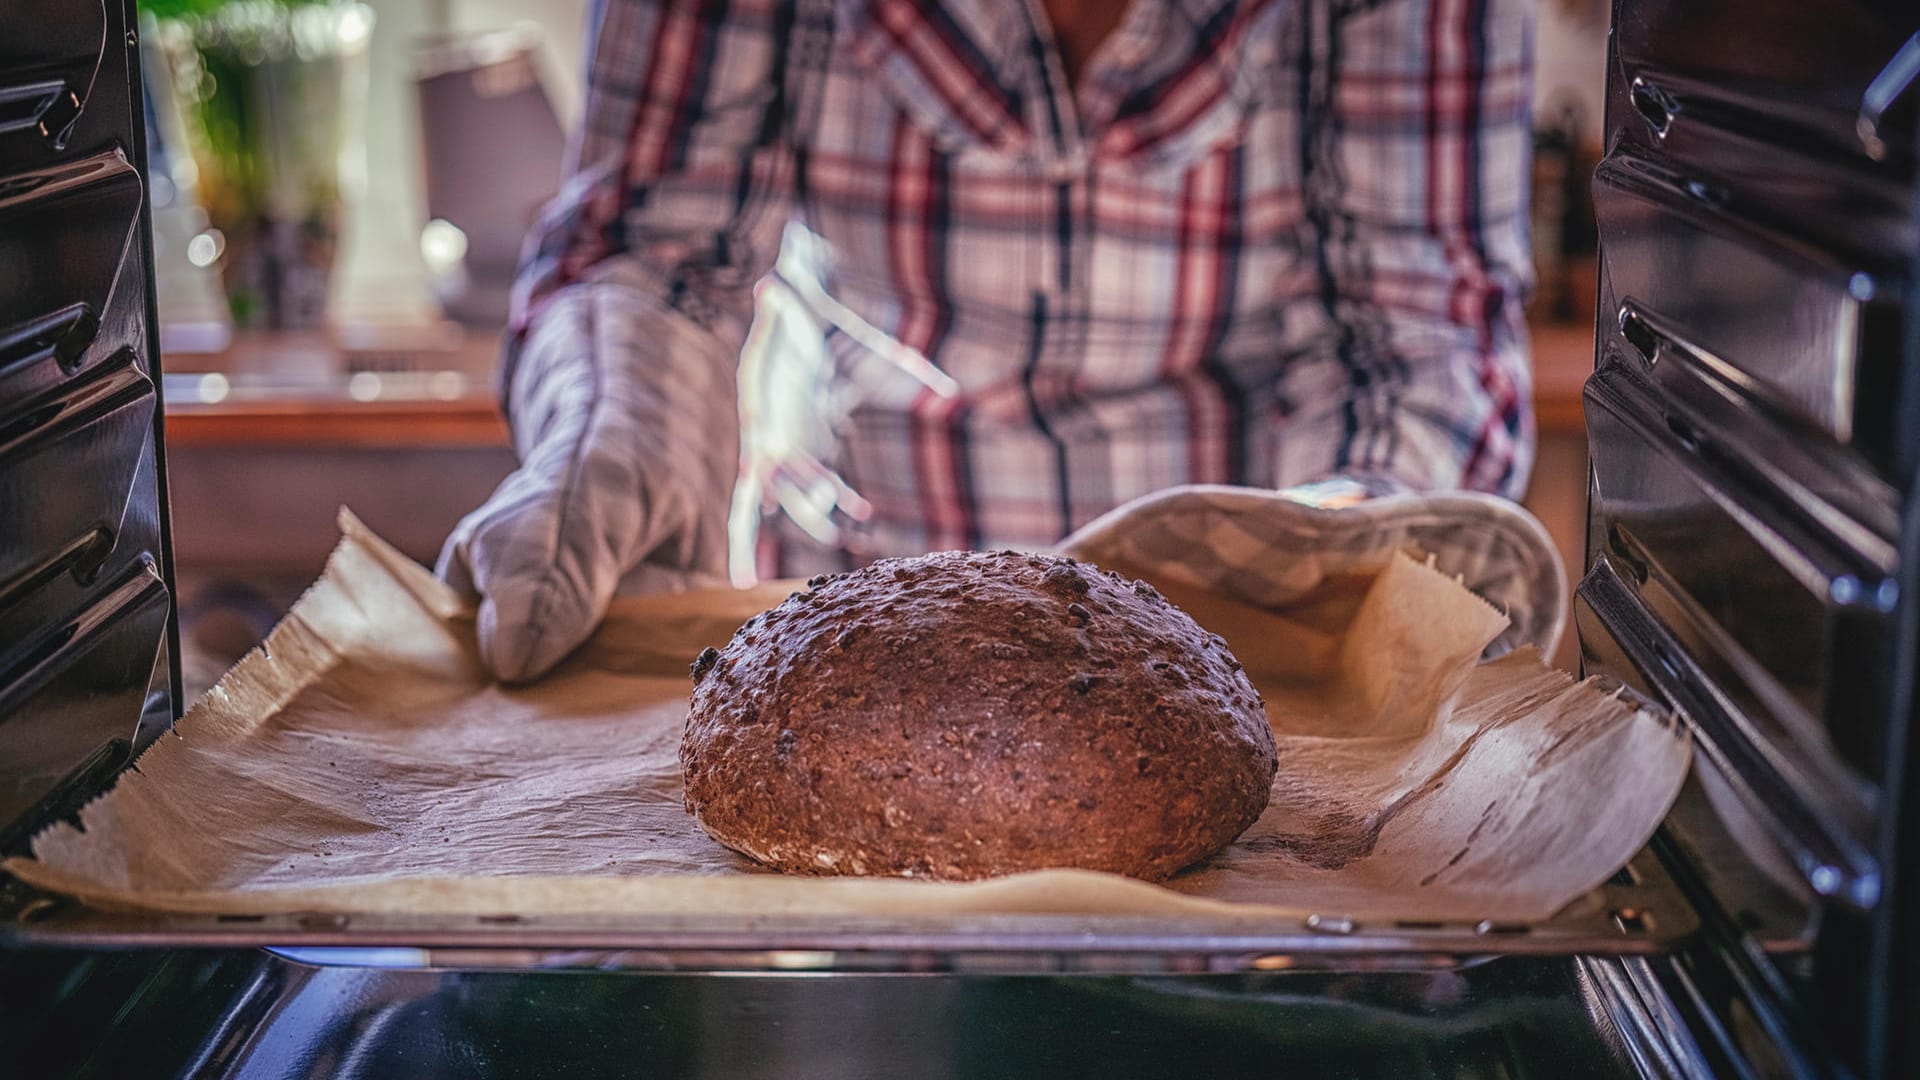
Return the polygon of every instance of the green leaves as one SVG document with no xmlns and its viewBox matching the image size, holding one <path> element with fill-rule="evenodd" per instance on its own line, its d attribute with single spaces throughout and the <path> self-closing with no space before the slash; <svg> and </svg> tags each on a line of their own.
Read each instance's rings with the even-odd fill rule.
<svg viewBox="0 0 1920 1080">
<path fill-rule="evenodd" d="M 163 19 L 177 19 L 209 15 L 231 4 L 235 0 L 139 0 L 138 5 L 141 11 Z M 277 6 L 292 7 L 327 3 L 331 0 L 267 0 Z"/>
</svg>

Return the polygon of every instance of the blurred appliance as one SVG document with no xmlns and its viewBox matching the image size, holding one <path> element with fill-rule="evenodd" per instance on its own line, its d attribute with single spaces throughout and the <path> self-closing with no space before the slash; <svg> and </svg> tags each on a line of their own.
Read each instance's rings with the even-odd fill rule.
<svg viewBox="0 0 1920 1080">
<path fill-rule="evenodd" d="M 213 353 L 225 349 L 232 340 L 232 320 L 224 285 L 217 267 L 225 240 L 211 225 L 199 200 L 197 170 L 185 147 L 185 137 L 172 85 L 171 73 L 162 53 L 150 40 L 141 42 L 141 60 L 148 163 L 149 200 L 160 347 L 166 352 Z"/>
<path fill-rule="evenodd" d="M 522 243 L 543 204 L 557 191 L 566 144 L 564 132 L 538 76 L 538 33 L 528 27 L 476 36 L 444 39 L 419 50 L 416 62 L 422 160 L 429 223 L 422 235 L 422 251 L 445 314 L 463 324 L 498 327 L 506 321 L 509 292 Z"/>
<path fill-rule="evenodd" d="M 1564 100 L 1545 118 L 1536 115 L 1533 148 L 1531 233 L 1536 285 L 1527 310 L 1534 319 L 1570 323 L 1591 317 L 1593 254 L 1596 241 L 1588 180 L 1595 162 L 1584 133 L 1586 125 L 1577 102 Z"/>
<path fill-rule="evenodd" d="M 1675 710 L 1699 744 L 1697 775 L 1651 846 L 1598 891 L 1604 903 L 1530 924 L 1364 920 L 1327 910 L 1255 921 L 1074 918 L 1012 932 L 991 920 L 342 915 L 176 915 L 92 910 L 0 875 L 0 1058 L 46 1074 L 255 1076 L 662 1070 L 713 1075 L 1201 1074 L 1295 1066 L 1311 1076 L 1912 1076 L 1920 1072 L 1920 811 L 1911 770 L 1920 651 L 1920 248 L 1913 81 L 1920 68 L 1920 12 L 1876 0 L 1823 5 L 1617 0 L 1610 49 L 1606 156 L 1594 180 L 1603 273 L 1587 411 L 1592 457 L 1589 548 L 1578 619 L 1585 663 Z M 7 851 L 105 785 L 177 707 L 165 643 L 171 612 L 152 354 L 128 2 L 109 7 L 104 28 L 84 0 L 0 3 L 0 102 L 99 66 L 70 139 L 24 121 L 0 126 L 0 521 L 0 843 Z"/>
</svg>

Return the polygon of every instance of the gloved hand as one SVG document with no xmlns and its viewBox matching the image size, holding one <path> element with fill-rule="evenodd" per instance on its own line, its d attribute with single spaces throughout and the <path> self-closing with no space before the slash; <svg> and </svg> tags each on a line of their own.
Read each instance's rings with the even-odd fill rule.
<svg viewBox="0 0 1920 1080">
<path fill-rule="evenodd" d="M 557 292 L 528 329 L 506 387 L 506 403 L 520 467 L 447 538 L 435 572 L 478 604 L 478 640 L 483 661 L 502 682 L 526 681 L 545 673 L 591 634 L 616 593 L 671 591 L 726 581 L 728 511 L 739 451 L 734 366 L 715 336 L 621 280 L 617 268 Z"/>
<path fill-rule="evenodd" d="M 1085 526 L 1060 544 L 1061 551 L 1098 563 L 1113 563 L 1232 596 L 1259 607 L 1282 609 L 1340 574 L 1377 572 L 1397 552 L 1411 546 L 1433 557 L 1437 567 L 1508 615 L 1511 623 L 1486 651 L 1492 657 L 1528 644 L 1551 656 L 1563 631 L 1568 605 L 1567 576 L 1554 544 L 1542 525 L 1518 505 L 1494 495 L 1466 492 L 1376 494 L 1391 485 L 1335 480 L 1281 491 L 1202 485 L 1173 488 L 1129 502 Z"/>
</svg>

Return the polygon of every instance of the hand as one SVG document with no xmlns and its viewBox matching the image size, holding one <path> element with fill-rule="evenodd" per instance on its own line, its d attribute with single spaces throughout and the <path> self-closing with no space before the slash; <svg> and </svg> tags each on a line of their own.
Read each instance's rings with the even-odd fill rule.
<svg viewBox="0 0 1920 1080">
<path fill-rule="evenodd" d="M 700 580 L 725 579 L 726 513 L 737 457 L 737 423 L 730 366 L 714 362 L 715 341 L 683 319 L 648 304 L 632 290 L 600 281 L 558 293 L 527 334 L 509 385 L 511 422 L 522 465 L 448 537 L 435 572 L 478 604 L 478 641 L 483 662 L 503 682 L 521 682 L 542 676 L 590 635 L 620 590 L 662 591 Z"/>
<path fill-rule="evenodd" d="M 1547 531 L 1520 506 L 1494 496 L 1468 492 L 1400 493 L 1362 497 L 1365 489 L 1385 489 L 1385 481 L 1338 481 L 1273 491 L 1215 486 L 1178 487 L 1146 496 L 1100 517 L 1061 543 L 1064 553 L 1210 589 L 1261 608 L 1286 609 L 1342 575 L 1375 573 L 1397 552 L 1412 548 L 1434 558 L 1437 567 L 1510 616 L 1511 624 L 1488 650 L 1494 656 L 1521 645 L 1532 645 L 1551 656 L 1562 632 L 1569 600 L 1565 571 Z"/>
</svg>

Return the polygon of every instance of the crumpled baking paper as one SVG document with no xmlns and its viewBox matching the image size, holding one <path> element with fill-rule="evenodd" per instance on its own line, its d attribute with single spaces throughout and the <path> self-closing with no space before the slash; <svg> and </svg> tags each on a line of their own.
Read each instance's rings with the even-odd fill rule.
<svg viewBox="0 0 1920 1080">
<path fill-rule="evenodd" d="M 1279 769 L 1269 810 L 1228 849 L 1160 886 L 1087 871 L 1049 870 L 980 883 L 788 877 L 768 872 L 710 840 L 683 808 L 677 756 L 694 655 L 785 595 L 790 585 L 619 600 L 600 633 L 552 675 L 531 687 L 504 687 L 489 681 L 475 654 L 472 612 L 452 592 L 342 511 L 343 538 L 323 574 L 262 647 L 245 658 L 73 825 L 54 825 L 5 868 L 31 884 L 105 907 L 244 914 L 287 912 L 653 916 L 1225 915 L 1250 917 L 1307 911 L 1424 919 L 1540 920 L 1581 901 L 1645 844 L 1674 798 L 1689 768 L 1689 742 L 1674 721 L 1546 666 L 1529 648 L 1479 663 L 1506 618 L 1443 573 L 1400 555 L 1375 574 L 1332 577 L 1283 612 L 1254 608 L 1173 580 L 1155 583 L 1230 643 L 1265 697 L 1279 743 Z"/>
</svg>

